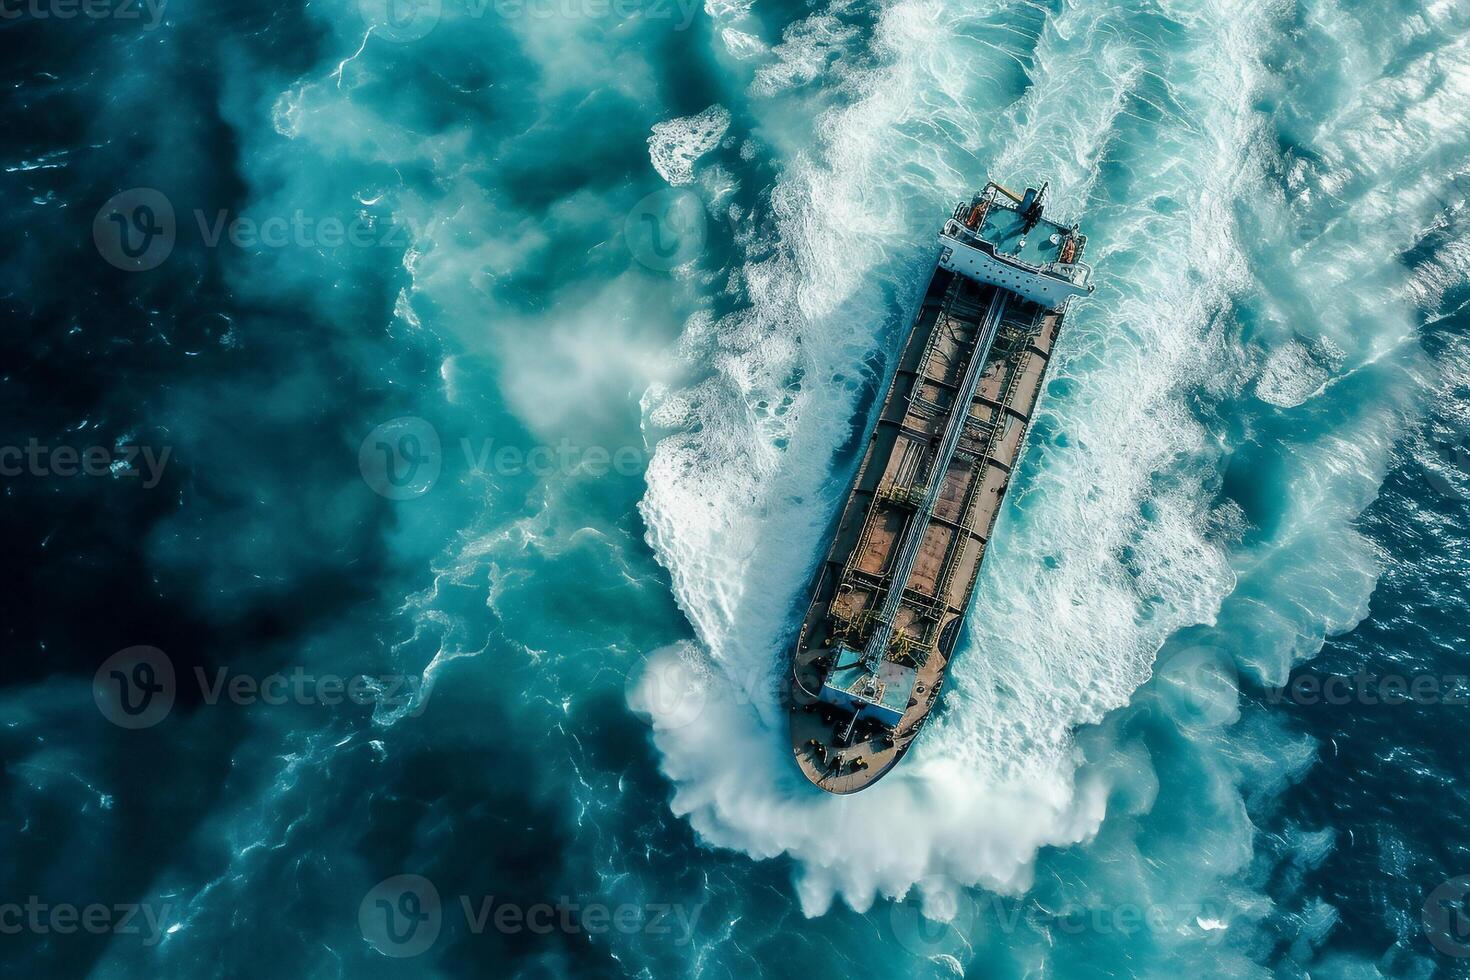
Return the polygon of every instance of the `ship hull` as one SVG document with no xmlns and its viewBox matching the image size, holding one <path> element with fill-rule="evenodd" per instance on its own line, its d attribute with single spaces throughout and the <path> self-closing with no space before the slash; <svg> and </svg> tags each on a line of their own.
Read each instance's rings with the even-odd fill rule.
<svg viewBox="0 0 1470 980">
<path fill-rule="evenodd" d="M 988 544 L 1022 449 L 1063 319 L 1063 311 L 943 267 L 943 258 L 933 273 L 841 513 L 834 539 L 818 570 L 791 663 L 789 710 L 793 753 L 800 770 L 814 785 L 839 796 L 865 789 L 892 769 L 910 748 L 939 699 Z M 878 646 L 883 656 L 860 663 L 861 652 Z"/>
</svg>

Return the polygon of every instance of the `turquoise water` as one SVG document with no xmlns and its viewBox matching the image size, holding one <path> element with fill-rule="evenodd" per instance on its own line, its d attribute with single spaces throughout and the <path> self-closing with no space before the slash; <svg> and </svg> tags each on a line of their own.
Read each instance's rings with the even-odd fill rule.
<svg viewBox="0 0 1470 980">
<path fill-rule="evenodd" d="M 1458 704 L 1329 704 L 1286 685 L 1360 670 L 1442 680 L 1466 671 L 1467 194 L 1470 190 L 1470 12 L 1457 3 L 744 3 L 258 4 L 173 1 L 131 16 L 19 16 L 0 25 L 7 52 L 0 200 L 17 233 L 0 275 L 6 323 L 4 444 L 152 449 L 145 476 L 62 477 L 59 455 L 4 478 L 11 571 L 5 591 L 1 904 L 137 906 L 136 925 L 62 931 L 48 912 L 0 938 L 19 976 L 805 976 L 1427 976 L 1465 972 L 1453 881 L 1470 870 Z M 903 765 L 868 792 L 842 800 L 811 792 L 786 757 L 780 663 L 886 371 L 932 266 L 938 227 L 989 176 L 1016 187 L 1051 179 L 1048 217 L 1082 221 L 1098 289 L 1072 309 L 941 709 Z M 154 715 L 128 714 L 113 697 L 143 679 L 168 695 Z"/>
</svg>

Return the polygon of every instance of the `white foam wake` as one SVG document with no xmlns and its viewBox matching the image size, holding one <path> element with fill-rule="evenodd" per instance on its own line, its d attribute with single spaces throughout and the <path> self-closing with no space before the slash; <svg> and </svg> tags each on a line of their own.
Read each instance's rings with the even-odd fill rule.
<svg viewBox="0 0 1470 980">
<path fill-rule="evenodd" d="M 1107 283 L 1072 321 L 1054 377 L 1071 379 L 1072 395 L 1043 409 L 1061 416 L 1068 443 L 1040 448 L 1040 471 L 1003 518 L 972 619 L 973 641 L 956 662 L 945 708 L 898 771 L 858 796 L 839 799 L 808 790 L 790 762 L 776 694 L 793 617 L 848 473 L 828 474 L 832 451 L 848 436 L 863 364 L 880 324 L 908 314 L 936 223 L 953 200 L 984 179 L 965 134 L 979 125 L 969 105 L 1006 105 L 1003 67 L 1014 53 L 980 42 L 940 4 L 910 1 L 885 10 L 871 44 L 882 68 L 845 76 L 858 98 L 819 117 L 820 153 L 794 159 L 770 197 L 778 232 L 775 255 L 742 269 L 750 308 L 699 330 L 689 352 L 714 366 L 711 376 L 687 390 L 649 392 L 646 416 L 660 427 L 684 427 L 658 444 L 642 508 L 652 542 L 703 645 L 655 657 L 632 703 L 650 715 L 678 809 L 711 842 L 762 856 L 795 856 L 803 909 L 818 914 L 839 894 L 858 908 L 926 881 L 925 909 L 941 915 L 954 888 L 978 883 L 1007 892 L 1027 888 L 1038 848 L 1087 840 L 1103 819 L 1108 788 L 1104 775 L 1079 774 L 1071 730 L 1122 704 L 1148 676 L 1153 654 L 1170 630 L 1209 617 L 1231 579 L 1222 556 L 1201 537 L 1207 519 L 1187 478 L 1156 489 L 1150 475 L 1204 449 L 1202 432 L 1181 405 L 1180 389 L 1209 369 L 1200 356 L 1210 318 L 1243 270 L 1231 244 L 1229 216 L 1246 88 L 1233 77 L 1195 118 L 1177 121 L 1148 181 L 1181 205 L 1122 219 L 1094 255 Z M 1019 175 L 1051 174 L 1063 209 L 1081 205 L 1110 135 L 1140 79 L 1137 44 L 1096 28 L 1107 13 L 1069 11 L 1036 44 L 1033 87 L 1003 115 L 996 141 Z M 693 713 L 669 673 L 691 670 L 704 678 Z M 1205 48 L 1195 68 L 1224 72 L 1231 53 Z M 1234 27 L 1221 46 L 1247 44 L 1245 28 Z M 1189 275 L 1178 257 L 1197 256 Z"/>
<path fill-rule="evenodd" d="M 695 115 L 664 121 L 655 125 L 648 140 L 651 162 L 660 175 L 672 185 L 677 186 L 692 183 L 694 162 L 718 145 L 731 122 L 730 113 L 716 104 Z"/>
</svg>

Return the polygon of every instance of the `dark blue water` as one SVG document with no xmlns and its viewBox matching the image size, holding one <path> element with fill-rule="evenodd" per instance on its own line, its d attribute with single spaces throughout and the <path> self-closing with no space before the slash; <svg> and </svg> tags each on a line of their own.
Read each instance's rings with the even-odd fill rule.
<svg viewBox="0 0 1470 980">
<path fill-rule="evenodd" d="M 30 0 L 0 9 L 0 209 L 9 230 L 0 269 L 5 671 L 0 689 L 0 935 L 7 975 L 124 977 L 793 976 L 1432 976 L 1466 974 L 1464 740 L 1470 497 L 1466 194 L 1470 187 L 1470 17 L 1455 4 L 831 4 L 190 4 L 77 6 Z M 939 220 L 986 178 L 1051 182 L 1058 217 L 1084 220 L 1099 290 L 1073 309 L 941 711 L 900 771 L 847 801 L 808 792 L 783 750 L 779 661 L 889 360 L 929 270 Z"/>
</svg>

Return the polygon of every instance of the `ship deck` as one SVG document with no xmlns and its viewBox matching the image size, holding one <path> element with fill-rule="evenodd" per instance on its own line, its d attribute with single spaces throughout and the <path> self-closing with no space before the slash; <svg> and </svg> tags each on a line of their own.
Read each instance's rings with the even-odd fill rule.
<svg viewBox="0 0 1470 980">
<path fill-rule="evenodd" d="M 1041 266 L 1061 260 L 1064 239 L 1069 230 L 1049 221 L 1043 220 L 1029 230 L 1021 213 L 1013 208 L 996 204 L 988 208 L 978 232 L 979 237 L 993 244 L 998 253 L 1015 257 L 1036 266 Z"/>
<path fill-rule="evenodd" d="M 937 268 L 899 363 L 844 510 L 830 551 L 822 565 L 794 654 L 790 709 L 793 750 L 798 763 L 811 782 L 838 795 L 863 789 L 886 772 L 906 753 L 938 698 L 971 594 L 1036 402 L 1062 316 L 1016 295 Z M 891 630 L 892 642 L 879 632 L 882 661 L 889 684 L 912 684 L 895 707 L 902 714 L 894 725 L 854 717 L 824 700 L 822 686 L 834 668 L 851 662 L 878 631 Z M 948 422 L 958 415 L 961 428 L 943 473 L 929 473 L 942 460 Z M 971 359 L 985 357 L 972 398 L 959 405 Z M 1001 311 L 989 345 L 981 335 L 993 308 Z M 893 707 L 895 690 L 884 688 L 882 709 Z"/>
</svg>

